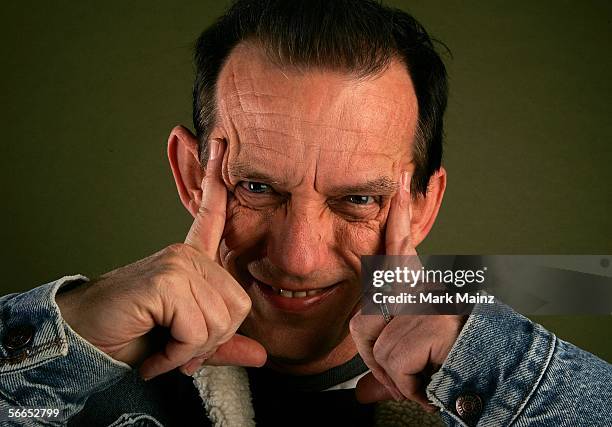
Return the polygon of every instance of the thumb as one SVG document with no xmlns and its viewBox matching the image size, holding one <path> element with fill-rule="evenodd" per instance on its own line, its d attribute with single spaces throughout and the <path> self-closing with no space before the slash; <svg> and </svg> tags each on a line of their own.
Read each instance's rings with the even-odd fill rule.
<svg viewBox="0 0 612 427">
<path fill-rule="evenodd" d="M 259 343 L 252 339 L 242 335 L 236 334 L 231 339 L 220 346 L 217 350 L 206 362 L 207 365 L 223 366 L 224 365 L 246 366 L 253 367 L 260 367 L 264 365 L 267 359 L 267 354 L 265 348 Z"/>
<path fill-rule="evenodd" d="M 236 334 L 230 340 L 219 346 L 217 350 L 209 357 L 205 354 L 192 359 L 181 367 L 181 371 L 187 375 L 191 375 L 204 364 L 215 366 L 232 366 L 260 367 L 265 364 L 267 357 L 267 353 L 263 346 L 250 338 Z"/>
<path fill-rule="evenodd" d="M 201 184 L 202 192 L 202 197 L 201 202 L 193 223 L 185 240 L 186 243 L 194 247 L 204 254 L 208 255 L 212 259 L 216 258 L 220 241 L 224 230 L 226 217 L 227 189 L 222 179 L 221 170 L 225 146 L 222 141 L 216 139 L 209 142 L 209 156 L 206 168 L 206 172 Z"/>
<path fill-rule="evenodd" d="M 361 403 L 372 403 L 385 400 L 394 400 L 392 393 L 381 383 L 377 380 L 371 372 L 361 378 L 358 382 L 356 388 L 356 398 Z"/>
</svg>

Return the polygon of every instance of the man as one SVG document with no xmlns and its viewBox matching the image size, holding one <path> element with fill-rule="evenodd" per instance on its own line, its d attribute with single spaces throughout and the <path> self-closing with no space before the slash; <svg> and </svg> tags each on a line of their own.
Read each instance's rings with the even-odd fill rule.
<svg viewBox="0 0 612 427">
<path fill-rule="evenodd" d="M 446 186 L 446 171 L 441 167 L 443 114 L 446 104 L 446 74 L 427 34 L 409 15 L 366 0 L 243 1 L 239 1 L 197 41 L 194 95 L 194 135 L 181 125 L 173 129 L 168 140 L 168 155 L 181 201 L 195 219 L 184 244 L 174 244 L 149 257 L 88 282 L 81 276 L 72 276 L 2 300 L 2 411 L 22 406 L 59 408 L 72 425 L 160 425 L 185 424 L 246 425 L 312 425 L 433 424 L 478 425 L 605 425 L 610 411 L 610 365 L 563 341 L 502 305 L 493 318 L 478 304 L 470 316 L 370 316 L 360 314 L 360 256 L 371 254 L 412 255 L 435 221 Z M 376 406 L 357 404 L 354 387 L 361 402 L 397 400 Z"/>
</svg>

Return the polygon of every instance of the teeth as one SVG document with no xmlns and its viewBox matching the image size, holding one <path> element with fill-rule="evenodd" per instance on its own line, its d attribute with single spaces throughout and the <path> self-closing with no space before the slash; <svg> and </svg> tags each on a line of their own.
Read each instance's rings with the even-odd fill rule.
<svg viewBox="0 0 612 427">
<path fill-rule="evenodd" d="M 288 290 L 280 289 L 279 292 L 280 295 L 284 297 L 291 298 L 293 297 L 293 292 Z"/>
<path fill-rule="evenodd" d="M 282 289 L 277 289 L 277 292 L 280 296 L 288 298 L 303 298 L 307 296 L 310 296 L 315 295 L 321 292 L 323 290 L 317 289 L 319 290 L 299 291 L 293 291 Z"/>
</svg>

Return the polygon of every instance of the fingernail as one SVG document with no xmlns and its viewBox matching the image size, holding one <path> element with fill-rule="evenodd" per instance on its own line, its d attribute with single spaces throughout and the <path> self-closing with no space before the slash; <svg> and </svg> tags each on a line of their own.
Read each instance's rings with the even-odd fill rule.
<svg viewBox="0 0 612 427">
<path fill-rule="evenodd" d="M 218 156 L 220 147 L 220 142 L 216 140 L 213 140 L 209 142 L 209 160 L 213 160 Z"/>
<path fill-rule="evenodd" d="M 410 192 L 410 176 L 408 172 L 406 171 L 402 173 L 401 178 L 401 184 L 403 188 L 406 192 Z"/>
</svg>

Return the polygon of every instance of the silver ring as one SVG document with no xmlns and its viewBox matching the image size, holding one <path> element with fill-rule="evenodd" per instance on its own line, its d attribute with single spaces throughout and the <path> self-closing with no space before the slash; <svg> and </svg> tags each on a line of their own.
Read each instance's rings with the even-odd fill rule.
<svg viewBox="0 0 612 427">
<path fill-rule="evenodd" d="M 384 320 L 386 324 L 390 323 L 390 322 L 393 318 L 393 317 L 390 313 L 389 309 L 386 303 L 384 302 L 379 304 L 383 317 Z"/>
</svg>

